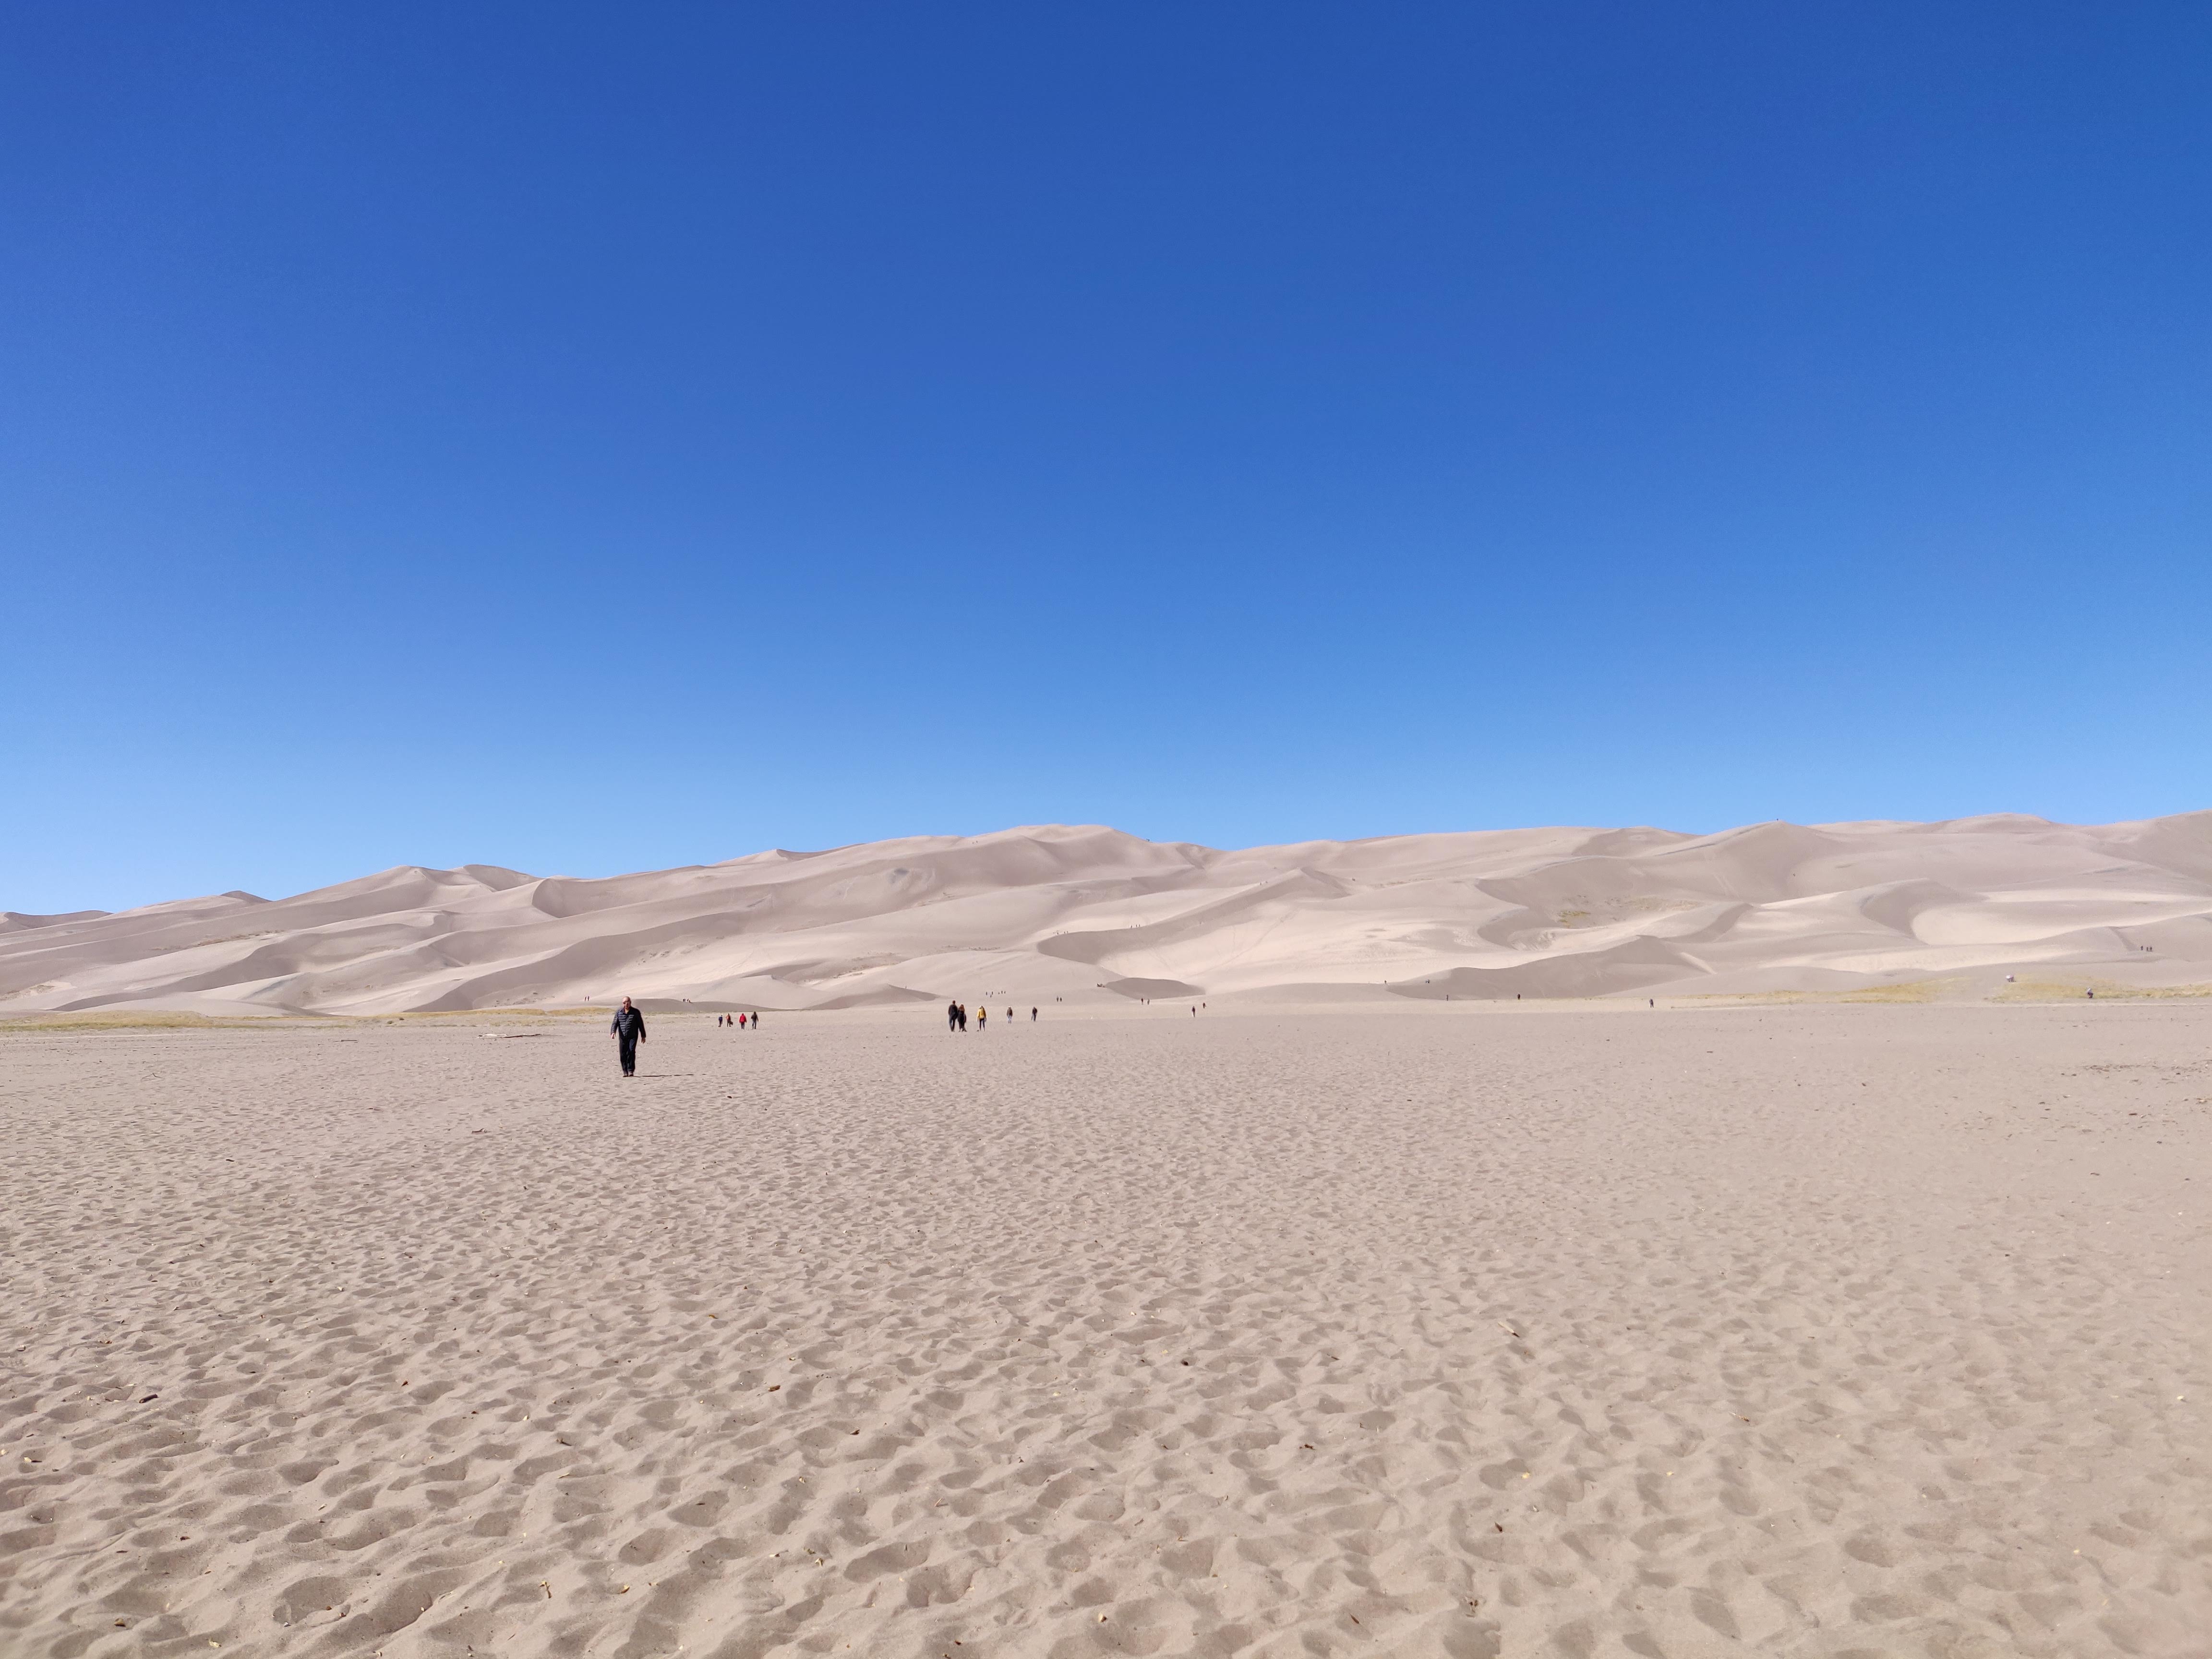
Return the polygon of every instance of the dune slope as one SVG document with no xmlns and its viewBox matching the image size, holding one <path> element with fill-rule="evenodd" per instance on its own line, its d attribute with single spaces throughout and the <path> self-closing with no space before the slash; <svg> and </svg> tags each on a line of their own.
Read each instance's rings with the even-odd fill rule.
<svg viewBox="0 0 2212 1659">
<path fill-rule="evenodd" d="M 235 892 L 112 914 L 7 915 L 0 928 L 0 1012 L 145 1007 L 361 1014 L 596 1002 L 623 995 L 703 1007 L 830 1008 L 958 996 L 1014 1001 L 1284 992 L 1495 998 L 1841 989 L 1928 978 L 1985 988 L 2051 969 L 2152 986 L 2212 978 L 2212 811 L 2130 823 L 2080 827 L 2010 815 L 1925 823 L 1759 824 L 1702 836 L 1650 829 L 1561 828 L 1415 836 L 1224 851 L 1144 840 L 1100 826 L 1034 826 L 973 837 L 917 837 L 594 880 L 533 877 L 497 866 L 403 867 L 279 901 Z"/>
</svg>

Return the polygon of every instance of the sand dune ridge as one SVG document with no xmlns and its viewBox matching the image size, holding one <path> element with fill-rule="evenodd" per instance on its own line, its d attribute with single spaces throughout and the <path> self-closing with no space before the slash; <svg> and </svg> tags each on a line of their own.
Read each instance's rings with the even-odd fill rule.
<svg viewBox="0 0 2212 1659">
<path fill-rule="evenodd" d="M 2080 827 L 2013 814 L 1936 823 L 1755 823 L 1705 836 L 1650 828 L 1560 828 L 1422 835 L 1230 850 L 1150 842 L 1103 826 L 1027 826 L 978 836 L 915 836 L 809 853 L 778 849 L 719 864 L 593 879 L 535 876 L 495 866 L 403 866 L 279 901 L 235 892 L 119 912 L 0 918 L 0 1012 L 148 1007 L 357 1014 L 600 1001 L 621 994 L 703 1006 L 829 1007 L 990 993 L 1024 999 L 1092 997 L 1134 986 L 1194 993 L 1506 997 L 1844 990 L 1944 974 L 1989 987 L 2014 970 L 2063 969 L 2158 986 L 2212 980 L 2212 812 Z"/>
</svg>

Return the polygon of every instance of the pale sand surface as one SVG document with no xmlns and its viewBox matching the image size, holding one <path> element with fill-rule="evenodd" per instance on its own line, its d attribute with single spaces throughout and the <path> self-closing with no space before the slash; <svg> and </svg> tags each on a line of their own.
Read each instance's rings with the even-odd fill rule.
<svg viewBox="0 0 2212 1659">
<path fill-rule="evenodd" d="M 1271 993 L 1286 1000 L 1457 1000 L 1849 992 L 1911 983 L 1945 1000 L 2212 991 L 2212 811 L 2086 827 L 2007 814 L 1930 823 L 1756 824 L 1704 836 L 1655 829 L 1546 828 L 1311 842 L 1232 851 L 1144 840 L 1101 826 L 1035 825 L 975 836 L 923 836 L 585 881 L 475 865 L 447 871 L 406 866 L 277 901 L 236 891 L 111 914 L 0 915 L 0 1013 L 159 1008 L 212 1014 L 371 1013 L 609 1003 L 626 994 L 672 1008 L 795 1010 L 932 1003 L 981 994 L 1003 1005 Z"/>
<path fill-rule="evenodd" d="M 900 1012 L 782 1016 L 758 1036 L 656 1018 L 639 1082 L 622 1084 L 598 1022 L 496 1041 L 466 1025 L 0 1034 L 0 1123 L 11 1156 L 0 1241 L 0 1653 L 25 1656 L 179 1654 L 1081 1656 L 1104 1654 L 2200 1656 L 2212 1650 L 2212 1468 L 2205 1414 L 2212 1027 L 2185 1004 L 1532 1012 L 1431 1005 L 1188 1014 L 1160 1006 L 950 1038 L 938 1018 Z"/>
</svg>

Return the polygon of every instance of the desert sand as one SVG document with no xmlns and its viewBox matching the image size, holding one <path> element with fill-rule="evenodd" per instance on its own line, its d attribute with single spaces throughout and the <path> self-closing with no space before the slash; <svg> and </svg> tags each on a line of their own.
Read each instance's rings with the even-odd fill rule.
<svg viewBox="0 0 2212 1659">
<path fill-rule="evenodd" d="M 1760 824 L 1705 836 L 1653 829 L 1552 829 L 1419 836 L 1223 851 L 1087 826 L 1036 826 L 975 837 L 915 837 L 815 853 L 767 852 L 715 865 L 594 880 L 541 878 L 486 866 L 398 869 L 283 900 L 234 892 L 118 913 L 0 916 L 0 1012 L 170 1008 L 210 1013 L 376 1012 L 599 1003 L 628 994 L 670 1008 L 838 1008 L 988 994 L 1021 1003 L 1174 995 L 1444 999 L 1850 992 L 1914 982 L 1947 996 L 2050 994 L 2212 982 L 2212 811 L 2087 828 L 2008 815 L 1933 823 Z"/>
<path fill-rule="evenodd" d="M 640 1079 L 620 1081 L 600 1018 L 477 1017 L 231 1029 L 0 1029 L 0 1098 L 11 1172 L 0 1235 L 0 1646 L 9 1656 L 866 1655 L 880 1659 L 1131 1654 L 1486 1656 L 2202 1656 L 2212 1648 L 2212 1437 L 2205 1425 L 2211 1030 L 2203 1002 L 1539 1009 L 1440 1000 L 1206 1011 L 1121 1000 L 951 1037 L 934 1009 L 782 1014 L 742 1035 L 697 1013 L 654 1017 Z"/>
</svg>

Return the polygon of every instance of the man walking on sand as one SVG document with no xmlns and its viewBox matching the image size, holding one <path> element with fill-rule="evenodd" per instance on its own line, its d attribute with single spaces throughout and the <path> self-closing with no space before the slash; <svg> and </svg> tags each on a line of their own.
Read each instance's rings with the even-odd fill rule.
<svg viewBox="0 0 2212 1659">
<path fill-rule="evenodd" d="M 611 1036 L 617 1043 L 623 1077 L 635 1077 L 637 1043 L 647 1036 L 646 1024 L 641 1013 L 633 1006 L 632 1000 L 626 996 L 614 1016 L 611 1027 Z"/>
</svg>

